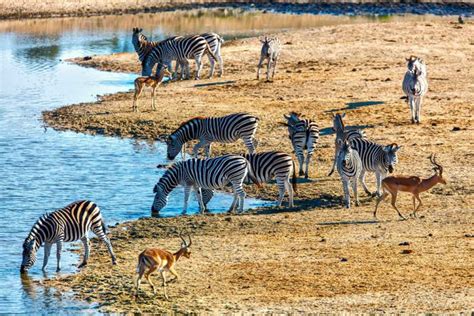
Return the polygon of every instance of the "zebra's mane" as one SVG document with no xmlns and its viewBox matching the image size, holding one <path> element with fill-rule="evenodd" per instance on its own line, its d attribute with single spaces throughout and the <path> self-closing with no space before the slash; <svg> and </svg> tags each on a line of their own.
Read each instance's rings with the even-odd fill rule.
<svg viewBox="0 0 474 316">
<path fill-rule="evenodd" d="M 186 125 L 192 121 L 196 120 L 200 120 L 205 119 L 208 117 L 201 116 L 197 116 L 195 117 L 194 117 L 188 120 L 181 123 L 178 129 L 183 126 Z"/>
</svg>

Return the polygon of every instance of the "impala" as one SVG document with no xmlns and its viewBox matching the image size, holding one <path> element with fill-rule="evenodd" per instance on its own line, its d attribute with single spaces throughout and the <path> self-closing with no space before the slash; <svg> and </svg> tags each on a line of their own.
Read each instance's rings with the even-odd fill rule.
<svg viewBox="0 0 474 316">
<path fill-rule="evenodd" d="M 429 161 L 434 165 L 433 169 L 436 173 L 429 178 L 425 179 L 415 176 L 410 177 L 394 176 L 386 177 L 382 182 L 383 193 L 377 201 L 374 212 L 374 218 L 376 214 L 379 203 L 385 199 L 390 192 L 392 198 L 391 203 L 402 219 L 405 219 L 398 209 L 395 204 L 396 202 L 398 192 L 410 192 L 413 196 L 413 211 L 412 215 L 416 218 L 416 212 L 422 204 L 419 194 L 428 190 L 439 183 L 446 184 L 446 181 L 443 177 L 443 167 L 436 162 L 436 157 L 432 154 Z M 416 208 L 416 203 L 415 198 L 419 203 Z"/>
<path fill-rule="evenodd" d="M 141 94 L 144 88 L 148 86 L 152 88 L 152 110 L 156 110 L 155 101 L 155 91 L 157 87 L 161 84 L 164 77 L 169 77 L 170 79 L 172 75 L 168 70 L 167 66 L 163 65 L 158 76 L 148 76 L 140 77 L 136 78 L 134 82 L 135 90 L 133 101 L 132 110 L 137 113 L 138 111 L 137 101 Z"/>
<path fill-rule="evenodd" d="M 157 270 L 160 272 L 162 279 L 162 285 L 164 292 L 165 299 L 169 299 L 166 289 L 167 284 L 165 273 L 168 271 L 176 277 L 172 281 L 178 280 L 179 276 L 175 270 L 174 267 L 177 261 L 183 256 L 189 259 L 191 254 L 189 247 L 191 246 L 192 242 L 190 235 L 188 235 L 189 239 L 189 243 L 187 243 L 180 233 L 179 236 L 182 241 L 181 247 L 178 251 L 174 253 L 158 248 L 148 248 L 141 253 L 138 258 L 138 263 L 136 271 L 138 275 L 136 282 L 136 292 L 135 297 L 138 297 L 138 292 L 142 277 L 144 276 L 152 288 L 154 293 L 156 294 L 156 290 L 154 285 L 150 279 L 150 275 Z"/>
</svg>

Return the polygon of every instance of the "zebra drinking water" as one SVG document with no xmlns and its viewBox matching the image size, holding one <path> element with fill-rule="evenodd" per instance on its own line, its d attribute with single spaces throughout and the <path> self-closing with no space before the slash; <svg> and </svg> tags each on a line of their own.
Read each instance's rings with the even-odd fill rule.
<svg viewBox="0 0 474 316">
<path fill-rule="evenodd" d="M 297 188 L 295 166 L 292 157 L 286 153 L 275 151 L 241 155 L 249 161 L 252 173 L 255 177 L 258 183 L 268 183 L 274 178 L 276 178 L 276 182 L 279 189 L 278 206 L 282 206 L 283 199 L 286 192 L 288 192 L 289 203 L 289 207 L 294 207 L 294 194 Z M 206 206 L 213 196 L 213 190 L 202 189 L 201 191 L 203 203 Z M 246 180 L 247 183 L 251 181 Z"/>
<path fill-rule="evenodd" d="M 229 155 L 225 155 L 216 158 L 206 159 L 200 159 L 194 158 L 176 163 L 169 167 L 154 188 L 155 197 L 151 208 L 152 214 L 158 214 L 166 205 L 170 192 L 179 185 L 184 185 L 184 202 L 183 213 L 186 213 L 191 188 L 194 188 L 197 194 L 201 212 L 205 211 L 205 206 L 202 199 L 201 189 L 206 189 L 211 190 L 223 188 L 230 183 L 234 194 L 234 199 L 229 211 L 235 211 L 236 208 L 243 212 L 245 193 L 242 185 L 248 173 L 250 178 L 254 183 L 258 183 L 257 179 L 249 172 L 250 168 L 249 162 L 243 156 Z"/>
<path fill-rule="evenodd" d="M 88 201 L 77 201 L 63 208 L 42 216 L 33 226 L 23 244 L 23 257 L 21 267 L 21 272 L 25 272 L 35 264 L 38 250 L 44 243 L 44 258 L 42 270 L 44 270 L 48 262 L 52 245 L 56 243 L 57 249 L 57 271 L 60 271 L 60 262 L 62 246 L 62 242 L 72 242 L 80 239 L 84 245 L 84 255 L 83 262 L 78 266 L 80 268 L 86 265 L 89 257 L 89 239 L 87 234 L 91 229 L 106 245 L 109 253 L 112 259 L 112 263 L 116 265 L 116 259 L 110 242 L 106 235 L 106 228 L 98 206 L 94 202 Z"/>
<path fill-rule="evenodd" d="M 333 116 L 333 130 L 336 134 L 335 147 L 335 154 L 332 167 L 330 172 L 329 172 L 328 176 L 331 176 L 334 171 L 336 164 L 338 153 L 340 149 L 340 144 L 342 144 L 343 140 L 346 139 L 350 141 L 354 138 L 366 138 L 364 131 L 353 129 L 346 129 L 343 120 L 344 116 L 345 118 L 345 113 L 341 114 L 337 113 L 337 114 Z"/>
<path fill-rule="evenodd" d="M 266 35 L 263 39 L 259 39 L 262 45 L 259 63 L 258 62 L 257 79 L 258 81 L 260 77 L 260 70 L 264 61 L 267 60 L 267 67 L 266 80 L 269 81 L 270 72 L 272 69 L 272 81 L 275 74 L 277 64 L 281 51 L 281 47 L 279 39 L 275 37 L 273 38 L 268 38 Z"/>
<path fill-rule="evenodd" d="M 346 208 L 350 208 L 350 199 L 349 184 L 351 184 L 353 189 L 356 207 L 359 205 L 358 193 L 357 188 L 357 183 L 362 171 L 362 164 L 361 160 L 357 151 L 351 148 L 350 141 L 346 138 L 343 140 L 338 140 L 339 144 L 339 149 L 336 161 L 337 169 L 340 175 L 343 186 L 345 204 Z"/>
<path fill-rule="evenodd" d="M 410 108 L 412 120 L 411 119 L 412 123 L 420 123 L 421 119 L 421 114 L 422 100 L 428 89 L 427 75 L 426 66 L 424 62 L 421 58 L 414 56 L 410 56 L 410 58 L 406 59 L 407 63 L 407 71 L 405 74 L 402 85 L 402 89 L 408 98 L 408 101 Z"/>
<path fill-rule="evenodd" d="M 376 194 L 380 196 L 381 192 L 381 182 L 388 172 L 392 173 L 398 161 L 397 152 L 401 147 L 394 143 L 386 146 L 380 145 L 367 139 L 357 138 L 353 138 L 350 142 L 352 148 L 356 150 L 358 153 L 362 162 L 363 169 L 359 176 L 365 192 L 369 195 L 374 195 Z M 375 172 L 377 189 L 376 193 L 373 194 L 369 191 L 365 182 L 365 176 L 366 172 Z"/>
<path fill-rule="evenodd" d="M 299 163 L 299 175 L 305 175 L 305 179 L 309 177 L 309 166 L 314 150 L 319 138 L 319 128 L 316 123 L 308 119 L 299 119 L 300 114 L 293 112 L 291 112 L 289 116 L 283 115 L 287 122 L 281 124 L 288 127 L 289 137 L 291 141 Z M 303 173 L 303 165 L 305 161 L 305 170 Z M 306 149 L 306 160 L 304 153 Z"/>
<path fill-rule="evenodd" d="M 172 160 L 182 151 L 184 144 L 192 140 L 198 139 L 200 141 L 193 147 L 193 154 L 196 158 L 200 148 L 205 146 L 205 153 L 206 157 L 210 157 L 212 142 L 231 143 L 236 141 L 241 138 L 244 142 L 250 153 L 254 153 L 256 146 L 255 134 L 258 126 L 258 118 L 246 113 L 238 113 L 220 117 L 197 117 L 182 123 L 180 127 L 167 138 L 167 156 L 169 160 Z"/>
<path fill-rule="evenodd" d="M 185 37 L 179 36 L 167 39 L 159 43 L 154 47 L 150 51 L 142 62 L 142 76 L 149 76 L 152 72 L 153 66 L 158 63 L 157 72 L 160 70 L 160 65 L 170 65 L 173 60 L 177 60 L 177 65 L 186 62 L 187 73 L 189 74 L 189 63 L 187 63 L 187 59 L 195 58 L 196 64 L 196 74 L 195 79 L 199 79 L 202 66 L 202 57 L 205 53 L 214 59 L 217 60 L 205 38 L 199 35 Z"/>
</svg>

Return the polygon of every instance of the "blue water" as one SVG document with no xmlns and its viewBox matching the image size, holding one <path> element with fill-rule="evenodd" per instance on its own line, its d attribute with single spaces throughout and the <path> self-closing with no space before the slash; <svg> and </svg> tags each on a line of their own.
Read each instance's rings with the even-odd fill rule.
<svg viewBox="0 0 474 316">
<path fill-rule="evenodd" d="M 19 267 L 21 260 L 22 243 L 37 218 L 45 212 L 60 208 L 77 199 L 91 199 L 99 205 L 108 224 L 149 216 L 153 195 L 152 189 L 163 171 L 155 168 L 158 163 L 164 163 L 164 146 L 159 143 L 149 144 L 133 140 L 99 136 L 92 136 L 70 132 L 60 132 L 44 127 L 41 118 L 41 111 L 73 103 L 94 101 L 97 95 L 129 90 L 136 75 L 101 72 L 60 61 L 70 57 L 118 52 L 134 49 L 129 42 L 129 33 L 125 30 L 97 32 L 82 32 L 75 30 L 52 35 L 31 35 L 19 33 L 0 33 L 0 155 L 1 159 L 0 196 L 0 313 L 25 313 L 33 311 L 46 312 L 89 310 L 90 306 L 71 301 L 67 296 L 56 295 L 54 289 L 43 288 L 36 282 L 45 277 L 40 271 L 43 251 L 38 253 L 38 262 L 26 278 L 20 278 Z M 172 192 L 168 205 L 161 214 L 167 216 L 180 214 L 182 209 L 182 188 Z M 209 206 L 212 211 L 223 211 L 229 208 L 233 196 L 221 193 L 216 196 Z M 79 257 L 66 250 L 63 255 L 63 273 L 73 273 Z M 246 199 L 246 208 L 268 204 L 254 199 Z M 49 265 L 49 277 L 56 275 L 53 258 Z M 197 213 L 198 207 L 194 199 L 187 213 Z"/>
</svg>

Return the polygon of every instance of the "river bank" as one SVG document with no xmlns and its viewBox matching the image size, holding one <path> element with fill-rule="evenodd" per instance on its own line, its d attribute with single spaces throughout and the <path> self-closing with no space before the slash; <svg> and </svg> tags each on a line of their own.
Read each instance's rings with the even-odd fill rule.
<svg viewBox="0 0 474 316">
<path fill-rule="evenodd" d="M 189 2 L 185 0 L 172 1 L 162 0 L 148 0 L 137 2 L 125 0 L 84 0 L 78 1 L 70 0 L 41 2 L 0 0 L 0 19 L 14 19 L 68 17 L 85 17 L 101 15 L 114 15 L 163 12 L 169 11 L 197 9 L 236 8 L 247 10 L 255 9 L 280 13 L 290 13 L 297 14 L 308 13 L 312 14 L 379 15 L 404 14 L 464 15 L 473 16 L 474 6 L 470 1 L 445 0 L 425 0 L 396 2 L 392 1 L 368 0 L 346 0 L 314 1 L 310 0 L 304 1 L 281 0 L 277 2 L 271 1 L 202 0 Z"/>
<path fill-rule="evenodd" d="M 101 311 L 121 312 L 237 312 L 241 311 L 254 312 L 455 312 L 472 310 L 474 284 L 471 269 L 474 189 L 470 167 L 473 149 L 472 126 L 473 75 L 472 42 L 474 27 L 471 23 L 459 26 L 447 18 L 429 22 L 403 22 L 334 26 L 277 34 L 283 44 L 282 58 L 274 83 L 254 80 L 259 51 L 258 38 L 230 41 L 222 48 L 226 74 L 220 79 L 174 82 L 157 90 L 158 110 L 151 112 L 149 92 L 139 100 L 140 113 L 131 112 L 132 92 L 103 96 L 98 102 L 68 106 L 44 113 L 44 122 L 55 128 L 87 133 L 160 140 L 189 117 L 220 115 L 245 110 L 261 118 L 257 135 L 260 151 L 275 149 L 291 152 L 286 129 L 279 125 L 285 113 L 293 111 L 301 112 L 318 123 L 323 132 L 310 173 L 311 180 L 299 183 L 296 209 L 262 209 L 239 215 L 188 216 L 175 218 L 142 219 L 121 224 L 111 229 L 113 242 L 120 265 L 111 268 L 103 246 L 94 245 L 90 265 L 78 274 L 45 280 L 45 284 L 61 291 L 72 290 L 78 299 L 99 303 Z M 362 206 L 348 210 L 340 207 L 342 189 L 338 176 L 327 177 L 333 156 L 334 136 L 330 135 L 331 113 L 346 111 L 346 124 L 364 128 L 368 137 L 384 144 L 395 142 L 402 146 L 395 174 L 428 176 L 432 173 L 427 156 L 434 152 L 444 167 L 448 185 L 438 186 L 422 195 L 424 205 L 420 212 L 421 218 L 398 221 L 396 213 L 387 203 L 381 205 L 378 222 L 372 219 L 374 201 L 361 193 Z M 182 281 L 168 285 L 171 301 L 165 301 L 160 291 L 155 297 L 144 283 L 139 301 L 132 300 L 132 283 L 138 252 L 151 245 L 174 250 L 180 244 L 175 231 L 186 228 L 193 236 L 193 253 L 191 259 L 179 261 L 177 269 Z M 409 108 L 401 98 L 401 82 L 405 69 L 405 58 L 412 54 L 421 55 L 427 61 L 430 87 L 424 102 L 422 125 L 409 124 Z M 74 59 L 77 64 L 110 71 L 139 72 L 140 66 L 134 53 Z M 242 151 L 242 143 L 213 146 L 214 154 Z M 262 192 L 249 191 L 253 195 L 275 199 L 275 185 L 266 185 Z M 411 197 L 402 193 L 397 204 L 405 215 L 411 207 Z M 373 176 L 367 179 L 370 188 L 374 188 Z"/>
</svg>

